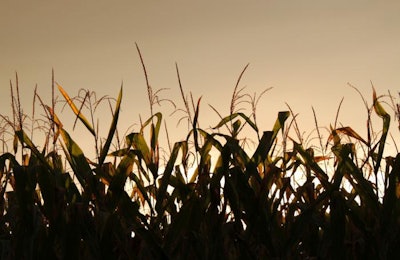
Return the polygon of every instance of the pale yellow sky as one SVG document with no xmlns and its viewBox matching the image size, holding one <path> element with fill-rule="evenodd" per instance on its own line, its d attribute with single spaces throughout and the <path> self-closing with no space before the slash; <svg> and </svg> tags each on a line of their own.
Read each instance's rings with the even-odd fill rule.
<svg viewBox="0 0 400 260">
<path fill-rule="evenodd" d="M 42 98 L 50 103 L 51 69 L 55 70 L 56 80 L 73 96 L 81 88 L 96 91 L 99 96 L 104 95 L 117 96 L 120 85 L 124 81 L 124 96 L 120 126 L 121 130 L 138 121 L 139 113 L 145 119 L 149 114 L 144 77 L 134 43 L 138 43 L 142 51 L 152 86 L 156 88 L 171 88 L 162 93 L 162 97 L 174 99 L 181 106 L 174 63 L 178 62 L 184 87 L 188 91 L 192 91 L 195 97 L 203 96 L 200 119 L 204 127 L 217 124 L 217 119 L 207 104 L 212 104 L 224 115 L 228 114 L 231 95 L 238 75 L 246 64 L 251 63 L 240 86 L 246 86 L 249 93 L 260 92 L 269 87 L 274 87 L 260 102 L 258 117 L 262 130 L 270 130 L 279 110 L 287 110 L 285 102 L 289 103 L 296 112 L 300 113 L 299 120 L 305 131 L 314 127 L 311 106 L 315 107 L 321 126 L 333 123 L 337 107 L 343 96 L 344 100 L 340 121 L 355 128 L 364 136 L 366 116 L 363 103 L 356 92 L 347 86 L 347 81 L 356 86 L 371 103 L 371 80 L 380 94 L 386 94 L 389 89 L 396 97 L 400 84 L 400 1 L 241 1 L 237 0 L 203 1 L 101 1 L 97 0 L 73 1 L 42 0 L 38 1 L 0 0 L 0 94 L 1 114 L 10 114 L 9 82 L 18 71 L 25 110 L 30 110 L 35 83 Z M 186 131 L 174 133 L 173 141 L 182 139 Z M 168 115 L 172 110 L 167 105 L 163 111 Z M 106 120 L 100 123 L 107 129 L 110 122 Z M 70 119 L 68 110 L 60 117 Z M 178 116 L 167 119 L 177 123 Z"/>
</svg>

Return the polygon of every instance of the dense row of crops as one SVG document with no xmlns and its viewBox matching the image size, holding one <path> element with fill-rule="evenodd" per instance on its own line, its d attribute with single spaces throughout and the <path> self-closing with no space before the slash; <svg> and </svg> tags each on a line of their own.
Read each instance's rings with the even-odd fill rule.
<svg viewBox="0 0 400 260">
<path fill-rule="evenodd" d="M 376 114 L 381 118 L 381 131 L 371 132 L 371 120 L 368 120 L 368 137 L 363 137 L 348 127 L 331 127 L 327 144 L 316 146 L 305 147 L 300 136 L 291 137 L 288 129 L 296 129 L 296 116 L 290 111 L 279 112 L 275 123 L 270 131 L 259 132 L 254 115 L 235 111 L 234 104 L 243 96 L 237 85 L 234 91 L 231 113 L 210 130 L 204 130 L 198 124 L 200 100 L 190 102 L 180 85 L 190 131 L 182 141 L 174 144 L 165 163 L 160 160 L 159 134 L 162 128 L 162 114 L 151 110 L 151 117 L 141 124 L 140 131 L 127 134 L 121 147 L 112 144 L 118 141 L 117 126 L 122 98 L 122 88 L 112 110 L 113 117 L 107 137 L 96 145 L 98 152 L 96 162 L 88 160 L 82 149 L 65 129 L 55 111 L 55 103 L 48 106 L 42 103 L 47 116 L 40 130 L 46 134 L 46 141 L 40 150 L 27 133 L 18 93 L 12 94 L 14 118 L 2 117 L 2 139 L 9 133 L 13 136 L 13 149 L 0 155 L 0 259 L 235 259 L 239 258 L 254 259 L 379 259 L 400 258 L 400 156 L 383 156 L 389 133 L 390 117 L 374 91 L 371 107 L 366 104 L 369 115 Z M 59 85 L 60 92 L 80 122 L 96 140 L 100 140 L 98 132 L 81 111 L 86 100 L 79 104 Z M 254 151 L 247 151 L 240 136 L 244 125 L 259 136 Z M 151 107 L 157 100 L 148 84 Z M 258 100 L 254 98 L 251 103 L 255 106 Z"/>
</svg>

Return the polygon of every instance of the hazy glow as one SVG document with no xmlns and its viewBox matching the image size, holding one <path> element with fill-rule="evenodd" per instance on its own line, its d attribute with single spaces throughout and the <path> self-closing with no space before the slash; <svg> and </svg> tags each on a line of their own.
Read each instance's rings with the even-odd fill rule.
<svg viewBox="0 0 400 260">
<path fill-rule="evenodd" d="M 152 86 L 156 89 L 171 88 L 160 95 L 173 99 L 181 107 L 174 62 L 178 62 L 184 88 L 197 98 L 203 95 L 203 100 L 200 121 L 206 127 L 217 123 L 217 117 L 206 104 L 213 104 L 224 116 L 228 113 L 231 94 L 236 80 L 241 70 L 249 62 L 250 66 L 240 86 L 246 86 L 249 93 L 259 93 L 268 87 L 274 87 L 260 103 L 258 118 L 262 129 L 270 129 L 278 111 L 287 109 L 285 101 L 300 115 L 298 119 L 304 132 L 314 128 L 311 106 L 315 107 L 320 125 L 327 126 L 334 121 L 336 110 L 341 98 L 345 98 L 339 120 L 345 125 L 351 125 L 365 135 L 366 110 L 357 93 L 347 86 L 347 81 L 357 86 L 370 103 L 372 94 L 370 80 L 374 83 L 379 94 L 387 94 L 388 89 L 396 95 L 400 81 L 398 70 L 400 66 L 400 2 L 396 1 L 231 1 L 120 1 L 116 2 L 94 0 L 80 1 L 15 1 L 5 0 L 0 2 L 0 101 L 2 114 L 10 114 L 9 80 L 14 78 L 15 71 L 19 72 L 22 97 L 26 111 L 30 111 L 34 85 L 38 84 L 38 90 L 44 101 L 50 103 L 51 69 L 55 69 L 56 79 L 71 95 L 76 95 L 80 88 L 90 89 L 97 92 L 98 96 L 107 95 L 116 97 L 122 81 L 124 82 L 124 97 L 120 128 L 124 130 L 134 123 L 139 123 L 138 114 L 147 119 L 149 115 L 144 77 L 134 43 L 138 43 L 142 50 Z M 181 124 L 182 133 L 174 130 L 170 139 L 176 141 L 182 139 L 185 132 L 185 126 Z M 72 120 L 70 110 L 61 116 L 64 121 Z M 173 110 L 167 106 L 164 110 L 166 116 Z M 168 120 L 177 122 L 179 117 L 175 116 Z M 106 119 L 103 125 L 107 130 L 109 123 Z"/>
</svg>

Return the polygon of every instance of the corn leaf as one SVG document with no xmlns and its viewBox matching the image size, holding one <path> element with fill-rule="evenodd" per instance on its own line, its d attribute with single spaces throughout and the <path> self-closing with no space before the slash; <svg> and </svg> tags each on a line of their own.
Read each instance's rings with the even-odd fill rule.
<svg viewBox="0 0 400 260">
<path fill-rule="evenodd" d="M 162 206 L 166 197 L 167 188 L 169 184 L 169 180 L 173 170 L 179 151 L 181 148 L 183 143 L 181 142 L 177 142 L 179 143 L 175 143 L 172 151 L 160 182 L 160 184 L 159 188 L 157 192 L 156 201 L 156 210 L 158 214 L 162 214 L 163 210 Z"/>
<path fill-rule="evenodd" d="M 113 191 L 118 190 L 122 191 L 124 187 L 127 177 L 130 175 L 132 171 L 135 158 L 135 154 L 133 152 L 129 152 L 126 156 L 124 156 L 120 163 L 119 163 L 115 174 L 112 178 L 109 189 Z"/>
<path fill-rule="evenodd" d="M 150 207 L 150 209 L 152 212 L 154 211 L 152 207 L 150 206 L 152 205 L 146 189 L 143 185 L 142 181 L 135 175 L 137 174 L 132 173 L 130 176 L 134 181 L 136 184 L 136 186 L 139 190 L 141 194 Z"/>
<path fill-rule="evenodd" d="M 96 190 L 94 186 L 94 182 L 93 177 L 92 170 L 82 150 L 81 149 L 64 129 L 61 129 L 60 132 L 66 147 L 66 151 L 67 151 L 70 159 L 70 163 L 75 175 L 82 186 L 86 192 L 90 194 Z"/>
<path fill-rule="evenodd" d="M 317 163 L 314 158 L 314 156 L 312 156 L 305 150 L 304 149 L 301 144 L 294 143 L 294 149 L 302 156 L 304 160 L 304 164 L 308 167 L 310 167 L 315 174 L 318 179 L 324 187 L 327 190 L 331 190 L 329 179 L 326 173 L 321 168 Z"/>
<path fill-rule="evenodd" d="M 376 161 L 374 168 L 374 172 L 376 176 L 377 175 L 379 170 L 380 165 L 383 155 L 385 144 L 389 129 L 390 125 L 390 115 L 388 114 L 380 103 L 376 95 L 376 91 L 373 87 L 373 106 L 375 111 L 378 116 L 382 118 L 383 122 L 382 134 L 379 143 L 378 153 Z"/>
<path fill-rule="evenodd" d="M 52 170 L 52 168 L 41 152 L 40 152 L 30 139 L 23 130 L 17 130 L 15 133 L 18 138 L 23 146 L 25 145 L 31 150 L 34 155 L 47 169 Z"/>
<path fill-rule="evenodd" d="M 116 130 L 119 116 L 120 109 L 122 98 L 122 85 L 118 96 L 118 97 L 115 110 L 112 121 L 107 138 L 105 143 L 102 149 L 101 150 L 99 161 L 99 165 L 102 165 L 107 155 L 113 138 Z"/>
<path fill-rule="evenodd" d="M 272 138 L 273 140 L 275 139 L 277 134 L 278 134 L 279 130 L 284 129 L 284 124 L 287 119 L 290 115 L 290 112 L 288 111 L 282 111 L 278 113 L 278 117 L 273 127 L 273 134 Z"/>
<path fill-rule="evenodd" d="M 234 120 L 238 116 L 243 118 L 255 131 L 258 131 L 258 128 L 254 122 L 252 122 L 252 120 L 243 113 L 241 112 L 237 112 L 239 113 L 234 113 L 230 115 L 223 118 L 213 129 L 217 129 L 225 125 L 229 122 Z M 234 124 L 234 128 L 238 128 L 240 127 Z"/>
<path fill-rule="evenodd" d="M 93 136 L 96 136 L 96 133 L 92 125 L 91 124 L 76 106 L 73 101 L 65 90 L 61 86 L 57 84 L 59 90 L 70 107 L 74 113 L 85 126 L 90 132 Z"/>
<path fill-rule="evenodd" d="M 262 136 L 256 149 L 251 159 L 251 160 L 256 166 L 266 160 L 268 154 L 272 146 L 273 140 L 273 132 L 271 131 L 265 131 Z"/>
<path fill-rule="evenodd" d="M 154 152 L 158 143 L 158 138 L 162 120 L 162 114 L 159 112 L 150 117 L 142 126 L 141 129 L 141 133 L 142 133 L 144 128 L 151 123 L 151 145 L 150 147 Z M 157 118 L 156 125 L 153 124 L 153 118 Z"/>
<path fill-rule="evenodd" d="M 334 133 L 340 133 L 356 139 L 367 145 L 368 145 L 367 141 L 366 141 L 356 132 L 350 127 L 341 127 L 343 128 L 338 128 L 331 131 L 333 132 L 329 135 L 328 140 L 328 142 L 334 139 Z"/>
</svg>

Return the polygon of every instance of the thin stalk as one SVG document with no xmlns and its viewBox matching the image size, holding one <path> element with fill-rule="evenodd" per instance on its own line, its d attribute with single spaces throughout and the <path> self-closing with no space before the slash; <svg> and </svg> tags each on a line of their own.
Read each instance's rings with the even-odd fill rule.
<svg viewBox="0 0 400 260">
<path fill-rule="evenodd" d="M 336 113 L 334 125 L 334 129 L 338 128 L 337 127 L 337 124 L 340 110 L 344 99 L 344 97 L 343 97 L 340 102 L 337 110 Z"/>
<path fill-rule="evenodd" d="M 240 89 L 239 91 L 238 89 L 240 81 L 249 65 L 249 62 L 244 68 L 240 74 L 237 80 L 232 96 L 230 108 L 230 115 L 232 115 L 234 113 L 236 101 L 237 101 L 239 92 L 242 90 Z"/>
<path fill-rule="evenodd" d="M 19 129 L 22 130 L 23 126 L 23 119 L 22 121 L 23 114 L 21 106 L 20 96 L 19 89 L 19 84 L 18 75 L 16 72 L 16 84 L 17 100 L 17 107 L 18 117 Z"/>
<path fill-rule="evenodd" d="M 189 104 L 187 98 L 184 93 L 183 88 L 181 81 L 180 75 L 177 63 L 175 63 L 178 80 L 179 87 L 182 99 L 184 103 L 185 108 L 188 119 L 188 127 L 193 124 L 193 122 L 191 114 L 189 107 Z"/>
<path fill-rule="evenodd" d="M 322 143 L 322 137 L 320 132 L 318 123 L 316 113 L 314 109 L 314 107 L 312 107 L 313 117 L 314 115 L 314 121 L 318 137 L 321 150 L 322 156 L 325 157 L 325 151 L 324 147 Z M 322 160 L 324 161 L 325 172 L 329 172 L 327 170 L 327 167 L 326 160 Z"/>
<path fill-rule="evenodd" d="M 164 125 L 166 133 L 167 142 L 169 150 L 170 155 L 172 151 L 170 140 L 169 135 L 169 133 L 167 127 L 166 121 L 164 119 Z"/>
<path fill-rule="evenodd" d="M 52 98 L 52 111 L 55 111 L 55 82 L 54 69 L 52 69 L 52 80 L 51 84 Z M 51 113 L 51 128 L 53 136 L 54 137 L 56 137 L 56 132 L 54 118 L 54 113 Z M 56 149 L 55 144 L 56 140 L 57 139 L 53 138 L 53 151 L 54 153 Z"/>
<path fill-rule="evenodd" d="M 297 136 L 301 145 L 303 145 L 303 138 L 300 131 L 297 121 L 297 118 L 298 114 L 294 114 L 293 110 L 292 109 L 289 105 L 288 103 L 285 103 L 289 110 L 291 114 L 293 119 L 292 119 L 294 123 L 294 128 Z"/>
<path fill-rule="evenodd" d="M 34 126 L 35 118 L 35 107 L 37 92 L 37 84 L 34 89 L 34 93 L 32 105 L 32 113 L 31 130 L 31 135 L 30 137 L 32 141 L 33 139 Z"/>
<path fill-rule="evenodd" d="M 147 89 L 149 102 L 150 104 L 150 108 L 151 116 L 152 118 L 154 114 L 153 111 L 153 92 L 151 86 L 150 86 L 147 72 L 143 58 L 141 52 L 137 43 L 135 43 L 136 48 L 141 62 L 145 78 Z"/>
</svg>

